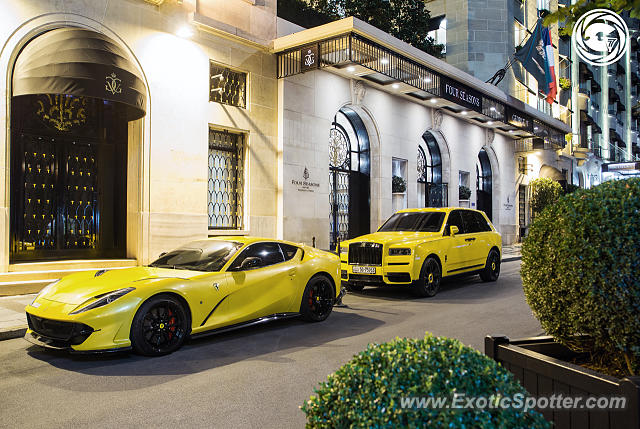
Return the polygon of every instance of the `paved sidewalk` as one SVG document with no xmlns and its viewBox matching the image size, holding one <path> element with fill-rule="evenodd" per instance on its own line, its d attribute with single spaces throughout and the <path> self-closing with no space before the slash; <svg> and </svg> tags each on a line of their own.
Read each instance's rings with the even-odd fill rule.
<svg viewBox="0 0 640 429">
<path fill-rule="evenodd" d="M 4 297 L 0 297 L 0 340 L 15 338 L 24 336 L 27 326 L 25 311 L 25 307 L 33 300 L 36 294 L 31 294 L 27 295 L 21 295 Z"/>
<path fill-rule="evenodd" d="M 31 294 L 27 295 L 18 295 L 14 296 L 0 297 L 0 341 L 3 340 L 24 336 L 27 325 L 25 313 L 25 307 L 32 301 L 36 294 Z M 503 254 L 502 261 L 507 262 L 520 259 L 521 255 L 520 253 L 521 247 L 520 243 L 515 245 L 503 246 Z"/>
<path fill-rule="evenodd" d="M 503 246 L 502 253 L 503 253 L 502 258 L 502 262 L 507 262 L 521 259 L 521 249 L 522 243 L 515 243 L 517 244 Z"/>
</svg>

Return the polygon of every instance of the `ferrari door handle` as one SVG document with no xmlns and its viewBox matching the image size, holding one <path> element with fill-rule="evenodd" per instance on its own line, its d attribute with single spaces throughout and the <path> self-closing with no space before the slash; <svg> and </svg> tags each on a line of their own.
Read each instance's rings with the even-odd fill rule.
<svg viewBox="0 0 640 429">
<path fill-rule="evenodd" d="M 465 241 L 470 242 L 476 240 L 476 238 L 466 238 Z"/>
</svg>

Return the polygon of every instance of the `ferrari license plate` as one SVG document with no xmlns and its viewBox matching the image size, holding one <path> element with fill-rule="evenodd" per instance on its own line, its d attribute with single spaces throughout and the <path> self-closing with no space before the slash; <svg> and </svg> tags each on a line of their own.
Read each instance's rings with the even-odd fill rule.
<svg viewBox="0 0 640 429">
<path fill-rule="evenodd" d="M 371 274 L 375 274 L 376 272 L 376 268 L 371 266 L 353 266 L 352 271 L 353 269 L 353 273 Z"/>
</svg>

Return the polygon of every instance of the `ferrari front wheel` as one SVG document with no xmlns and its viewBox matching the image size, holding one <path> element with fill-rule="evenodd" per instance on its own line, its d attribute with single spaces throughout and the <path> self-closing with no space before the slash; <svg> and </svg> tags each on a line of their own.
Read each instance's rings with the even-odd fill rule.
<svg viewBox="0 0 640 429">
<path fill-rule="evenodd" d="M 188 314 L 181 302 L 175 297 L 168 295 L 158 295 L 147 300 L 139 309 L 134 317 L 131 328 L 131 341 L 134 351 L 140 354 L 150 356 L 157 356 L 171 353 L 181 347 L 188 334 L 188 328 L 190 323 Z"/>
<path fill-rule="evenodd" d="M 325 320 L 331 312 L 335 299 L 335 293 L 331 282 L 329 278 L 323 275 L 317 275 L 310 279 L 305 288 L 300 309 L 300 314 L 305 321 L 313 322 L 317 322 Z"/>
</svg>

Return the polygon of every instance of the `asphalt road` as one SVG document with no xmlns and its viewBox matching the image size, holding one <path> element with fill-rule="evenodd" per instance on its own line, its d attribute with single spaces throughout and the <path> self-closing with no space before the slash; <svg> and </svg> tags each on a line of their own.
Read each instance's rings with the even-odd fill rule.
<svg viewBox="0 0 640 429">
<path fill-rule="evenodd" d="M 299 407 L 312 393 L 316 385 L 371 342 L 383 342 L 396 337 L 422 337 L 426 331 L 455 338 L 482 351 L 485 334 L 504 335 L 514 338 L 541 334 L 541 329 L 524 300 L 518 271 L 520 262 L 503 263 L 501 276 L 496 283 L 483 283 L 476 277 L 447 281 L 436 298 L 416 299 L 405 289 L 365 289 L 363 293 L 349 295 L 343 299 L 348 308 L 337 308 L 325 322 L 310 325 L 294 319 L 190 341 L 175 354 L 157 358 L 145 358 L 130 354 L 107 356 L 72 356 L 43 350 L 20 339 L 0 341 L 0 427 L 23 428 L 120 427 L 299 428 L 304 426 L 305 417 Z"/>
</svg>

